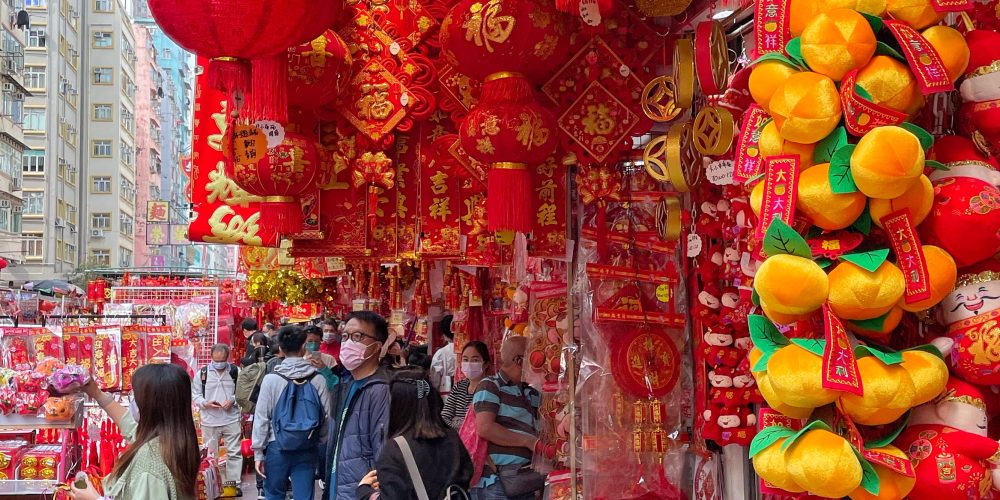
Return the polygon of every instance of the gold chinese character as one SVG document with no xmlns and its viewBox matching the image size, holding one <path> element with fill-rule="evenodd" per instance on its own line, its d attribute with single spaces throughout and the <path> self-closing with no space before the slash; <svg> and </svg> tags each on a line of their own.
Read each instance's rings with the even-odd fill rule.
<svg viewBox="0 0 1000 500">
<path fill-rule="evenodd" d="M 431 190 L 434 194 L 439 195 L 446 193 L 448 189 L 447 180 L 449 176 L 442 171 L 438 171 L 438 172 L 431 176 L 430 178 L 432 182 Z"/>
<path fill-rule="evenodd" d="M 552 179 L 547 179 L 535 190 L 538 194 L 539 199 L 547 203 L 551 203 L 554 202 L 556 185 Z"/>
<path fill-rule="evenodd" d="M 549 203 L 545 203 L 540 206 L 536 215 L 537 221 L 540 226 L 551 226 L 556 224 L 556 205 Z"/>
<path fill-rule="evenodd" d="M 431 218 L 439 219 L 443 222 L 446 222 L 448 218 L 452 213 L 449 207 L 450 202 L 450 198 L 434 198 L 432 203 L 429 209 Z"/>
<path fill-rule="evenodd" d="M 494 52 L 493 43 L 501 44 L 507 41 L 514 29 L 516 20 L 514 16 L 503 16 L 499 15 L 502 7 L 501 0 L 490 0 L 484 7 L 479 1 L 470 6 L 471 16 L 462 26 L 466 31 L 466 40 L 474 42 L 478 46 L 484 46 L 488 52 Z"/>
</svg>

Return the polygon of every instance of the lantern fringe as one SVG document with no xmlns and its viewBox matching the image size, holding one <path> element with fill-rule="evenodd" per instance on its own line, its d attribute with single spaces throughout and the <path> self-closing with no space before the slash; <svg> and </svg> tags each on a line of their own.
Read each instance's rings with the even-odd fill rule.
<svg viewBox="0 0 1000 500">
<path fill-rule="evenodd" d="M 498 76 L 490 75 L 496 79 L 489 79 L 483 84 L 479 104 L 498 102 L 523 102 L 534 99 L 534 90 L 531 83 L 522 75 L 511 73 L 502 73 Z"/>
<path fill-rule="evenodd" d="M 531 177 L 530 172 L 526 169 L 517 169 L 499 168 L 493 167 L 488 174 L 487 201 L 487 208 L 488 230 L 493 231 L 509 230 L 526 233 L 531 231 L 532 224 L 533 207 Z"/>
<path fill-rule="evenodd" d="M 260 225 L 263 227 L 271 228 L 281 235 L 291 235 L 301 232 L 303 220 L 301 204 L 297 202 L 273 201 L 265 201 L 260 204 Z"/>
<path fill-rule="evenodd" d="M 237 93 L 244 93 L 250 89 L 251 75 L 251 66 L 247 61 L 234 58 L 215 58 L 210 61 L 207 74 L 207 82 L 210 87 L 218 90 L 226 94 L 231 103 L 233 95 Z"/>
<path fill-rule="evenodd" d="M 284 123 L 288 121 L 287 76 L 288 72 L 286 51 L 277 55 L 253 60 L 252 65 L 253 70 L 252 87 L 248 102 L 246 115 L 253 120 L 273 120 Z"/>
</svg>

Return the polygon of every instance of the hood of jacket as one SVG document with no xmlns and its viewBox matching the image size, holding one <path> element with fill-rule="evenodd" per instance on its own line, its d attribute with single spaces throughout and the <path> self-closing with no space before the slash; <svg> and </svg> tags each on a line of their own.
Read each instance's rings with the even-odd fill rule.
<svg viewBox="0 0 1000 500">
<path fill-rule="evenodd" d="M 317 372 L 317 369 L 310 363 L 303 358 L 299 357 L 288 357 L 274 368 L 274 373 L 293 380 L 307 377 Z"/>
</svg>

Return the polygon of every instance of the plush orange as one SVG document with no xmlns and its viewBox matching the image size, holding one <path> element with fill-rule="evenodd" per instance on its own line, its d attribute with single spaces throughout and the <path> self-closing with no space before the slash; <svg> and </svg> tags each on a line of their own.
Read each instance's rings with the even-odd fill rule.
<svg viewBox="0 0 1000 500">
<path fill-rule="evenodd" d="M 861 138 L 853 152 L 850 161 L 851 174 L 858 189 L 868 197 L 879 199 L 892 199 L 903 195 L 919 178 L 923 173 L 925 157 L 923 148 L 915 135 L 900 127 L 892 126 L 885 126 L 873 129 Z"/>
<path fill-rule="evenodd" d="M 887 342 L 891 333 L 899 326 L 903 317 L 905 311 L 899 306 L 894 306 L 888 313 L 881 327 L 877 330 L 863 328 L 854 323 L 848 323 L 845 325 L 848 329 L 857 334 L 871 339 L 883 342 Z"/>
<path fill-rule="evenodd" d="M 748 87 L 754 101 L 765 110 L 769 109 L 771 98 L 777 88 L 791 75 L 799 72 L 799 70 L 780 61 L 772 60 L 768 60 L 756 64 L 751 71 L 748 82 Z"/>
<path fill-rule="evenodd" d="M 800 173 L 798 184 L 797 210 L 801 211 L 815 226 L 825 230 L 836 230 L 848 227 L 863 213 L 868 199 L 860 192 L 842 194 L 833 193 L 829 178 L 830 163 L 822 163 Z"/>
<path fill-rule="evenodd" d="M 825 1 L 819 0 L 790 0 L 788 8 L 789 14 L 789 27 L 792 37 L 799 37 L 807 25 L 819 14 L 831 8 Z"/>
<path fill-rule="evenodd" d="M 861 487 L 848 495 L 853 500 L 900 500 L 905 498 L 913 489 L 916 483 L 916 477 L 909 477 L 899 474 L 884 466 L 872 463 L 879 480 L 879 495 L 872 495 Z M 886 445 L 885 447 L 875 448 L 873 450 L 896 457 L 904 461 L 909 461 L 909 456 L 901 450 L 891 445 Z"/>
<path fill-rule="evenodd" d="M 916 350 L 902 352 L 903 362 L 900 366 L 907 371 L 915 388 L 914 407 L 934 400 L 944 391 L 949 379 L 949 373 L 947 365 L 942 358 L 928 352 Z"/>
<path fill-rule="evenodd" d="M 810 259 L 786 254 L 779 254 L 767 258 L 761 265 L 756 273 L 753 285 L 759 296 L 762 303 L 766 303 L 769 309 L 780 314 L 797 316 L 810 313 L 820 308 L 827 299 L 829 288 L 828 277 L 821 267 Z"/>
<path fill-rule="evenodd" d="M 929 245 L 923 245 L 922 250 L 928 273 L 930 284 L 931 296 L 924 300 L 908 304 L 901 298 L 899 305 L 905 310 L 911 312 L 919 312 L 935 306 L 954 290 L 957 278 L 957 266 L 955 261 L 949 253 L 940 247 Z"/>
<path fill-rule="evenodd" d="M 969 63 L 970 55 L 970 49 L 963 35 L 953 28 L 943 25 L 937 25 L 924 30 L 922 34 L 936 50 L 948 72 L 950 80 L 954 82 L 964 73 Z"/>
<path fill-rule="evenodd" d="M 901 365 L 887 365 L 874 356 L 868 356 L 857 360 L 858 373 L 862 381 L 863 395 L 859 396 L 855 394 L 845 392 L 839 398 L 844 410 L 856 423 L 864 425 L 884 425 L 895 421 L 913 406 L 916 398 L 916 391 L 910 376 Z"/>
<path fill-rule="evenodd" d="M 834 402 L 841 392 L 823 388 L 823 381 L 822 358 L 794 344 L 790 344 L 773 353 L 768 363 L 767 377 L 774 395 L 777 399 L 786 404 L 801 408 L 816 408 Z"/>
<path fill-rule="evenodd" d="M 874 272 L 870 272 L 848 261 L 842 261 L 829 273 L 829 304 L 833 313 L 841 319 L 850 320 L 863 320 L 876 318 L 890 311 L 898 302 L 903 295 L 905 286 L 903 274 L 896 266 L 886 260 Z"/>
<path fill-rule="evenodd" d="M 841 101 L 835 84 L 829 77 L 813 72 L 800 72 L 789 76 L 775 91 L 770 101 L 769 111 L 783 138 L 802 144 L 813 144 L 827 136 L 838 124 L 842 116 Z"/>
<path fill-rule="evenodd" d="M 918 226 L 927 216 L 930 212 L 934 201 L 934 190 L 930 180 L 926 175 L 921 175 L 918 182 L 916 182 L 900 196 L 892 199 L 871 199 L 869 205 L 870 213 L 874 223 L 879 227 L 883 227 L 881 219 L 889 214 L 905 208 L 909 209 L 912 223 L 914 227 Z"/>
<path fill-rule="evenodd" d="M 760 152 L 762 158 L 778 155 L 798 155 L 800 163 L 800 169 L 807 169 L 813 165 L 813 153 L 815 149 L 815 144 L 801 144 L 786 140 L 780 135 L 778 128 L 774 121 L 770 121 L 761 129 L 758 145 Z"/>
<path fill-rule="evenodd" d="M 886 13 L 894 19 L 905 23 L 915 29 L 920 30 L 938 23 L 944 19 L 946 12 L 937 12 L 929 0 L 888 0 Z"/>
<path fill-rule="evenodd" d="M 798 486 L 795 481 L 790 475 L 785 458 L 785 452 L 781 448 L 784 442 L 788 438 L 780 438 L 752 458 L 752 463 L 756 472 L 760 478 L 777 488 L 781 489 L 790 493 L 800 493 L 805 491 L 802 487 Z"/>
<path fill-rule="evenodd" d="M 867 64 L 875 52 L 877 41 L 871 27 L 864 16 L 851 9 L 831 9 L 816 16 L 804 29 L 801 36 L 801 55 L 812 71 L 825 75 L 834 80 L 838 81 L 851 70 L 860 68 Z"/>
<path fill-rule="evenodd" d="M 764 182 L 759 181 L 751 188 L 750 201 L 750 206 L 755 215 L 759 217 L 762 207 Z"/>
<path fill-rule="evenodd" d="M 882 55 L 876 55 L 858 72 L 856 84 L 868 92 L 875 103 L 899 111 L 912 115 L 922 107 L 924 99 L 914 76 L 906 65 L 891 57 Z"/>
<path fill-rule="evenodd" d="M 786 449 L 785 458 L 789 474 L 796 484 L 817 496 L 832 498 L 842 498 L 858 488 L 861 482 L 863 471 L 854 449 L 846 440 L 838 435 L 823 429 L 814 429 L 807 432 Z"/>
</svg>

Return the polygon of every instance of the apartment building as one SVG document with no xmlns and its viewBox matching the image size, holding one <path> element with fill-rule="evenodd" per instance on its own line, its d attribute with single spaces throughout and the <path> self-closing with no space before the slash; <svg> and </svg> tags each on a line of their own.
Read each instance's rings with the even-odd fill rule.
<svg viewBox="0 0 1000 500">
<path fill-rule="evenodd" d="M 25 142 L 29 148 L 22 155 L 23 182 L 21 195 L 23 199 L 21 245 L 23 263 L 11 268 L 10 277 L 16 281 L 29 281 L 66 275 L 80 265 L 87 234 L 82 186 L 86 181 L 80 172 L 86 165 L 85 145 L 81 136 L 82 118 L 85 109 L 84 88 L 85 48 L 87 44 L 86 19 L 89 9 L 99 7 L 99 2 L 88 6 L 92 0 L 4 0 L 14 10 L 23 7 L 31 24 L 25 32 L 23 81 L 29 95 L 24 101 L 21 113 Z"/>
<path fill-rule="evenodd" d="M 86 36 L 83 49 L 86 53 L 85 96 L 81 103 L 85 113 L 81 143 L 86 161 L 85 189 L 82 206 L 85 254 L 87 268 L 129 268 L 134 266 L 137 204 L 136 164 L 137 156 L 136 139 L 137 127 L 148 127 L 150 123 L 137 123 L 136 113 L 137 85 L 136 74 L 137 56 L 131 18 L 123 2 L 119 0 L 87 0 L 91 3 L 86 26 Z"/>
<path fill-rule="evenodd" d="M 137 24 L 132 27 L 137 55 L 136 74 L 138 89 L 135 99 L 137 128 L 135 137 L 137 154 L 136 165 L 136 220 L 134 265 L 139 268 L 151 267 L 164 261 L 160 252 L 169 251 L 170 247 L 165 245 L 148 244 L 147 235 L 147 220 L 149 201 L 160 201 L 162 161 L 161 145 L 170 146 L 171 141 L 163 141 L 161 110 L 160 102 L 163 97 L 163 75 L 157 63 L 157 53 L 153 45 L 153 38 L 147 27 Z M 153 214 L 155 221 L 162 218 L 160 214 Z"/>
<path fill-rule="evenodd" d="M 21 197 L 23 153 L 26 147 L 22 128 L 24 99 L 28 95 L 23 82 L 25 31 L 27 14 L 17 2 L 6 0 L 0 4 L 0 86 L 0 172 L 0 256 L 8 262 L 11 271 L 0 276 L 0 281 L 4 284 L 11 279 L 11 273 L 16 269 L 21 275 L 26 271 L 21 265 L 24 261 L 22 247 L 26 242 L 21 240 L 23 201 Z M 19 12 L 21 16 L 21 27 L 17 27 Z"/>
</svg>

